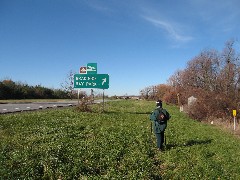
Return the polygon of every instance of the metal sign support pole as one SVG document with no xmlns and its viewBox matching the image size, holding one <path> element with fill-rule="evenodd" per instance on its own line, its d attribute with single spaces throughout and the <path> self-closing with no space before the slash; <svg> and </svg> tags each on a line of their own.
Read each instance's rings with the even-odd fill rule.
<svg viewBox="0 0 240 180">
<path fill-rule="evenodd" d="M 234 132 L 236 129 L 236 117 L 234 115 Z"/>
<path fill-rule="evenodd" d="M 104 111 L 104 88 L 103 90 L 103 113 Z"/>
<path fill-rule="evenodd" d="M 95 103 L 94 102 L 94 96 L 93 89 L 91 89 L 91 104 Z"/>
<path fill-rule="evenodd" d="M 79 104 L 79 98 L 80 90 L 78 88 L 78 106 Z"/>
</svg>

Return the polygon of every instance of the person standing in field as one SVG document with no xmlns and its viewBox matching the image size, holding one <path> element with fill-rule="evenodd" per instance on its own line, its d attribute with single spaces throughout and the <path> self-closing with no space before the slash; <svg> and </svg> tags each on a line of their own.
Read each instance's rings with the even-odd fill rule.
<svg viewBox="0 0 240 180">
<path fill-rule="evenodd" d="M 150 117 L 151 122 L 152 120 L 152 127 L 156 136 L 157 146 L 157 147 L 160 151 L 163 150 L 164 138 L 164 133 L 167 126 L 167 122 L 171 117 L 167 110 L 163 108 L 162 107 L 162 102 L 163 101 L 159 100 L 156 102 L 156 106 L 157 106 L 151 114 Z"/>
</svg>

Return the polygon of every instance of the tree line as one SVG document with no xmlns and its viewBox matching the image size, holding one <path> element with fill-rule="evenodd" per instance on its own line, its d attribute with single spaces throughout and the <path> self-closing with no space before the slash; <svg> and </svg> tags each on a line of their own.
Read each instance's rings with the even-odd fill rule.
<svg viewBox="0 0 240 180">
<path fill-rule="evenodd" d="M 67 74 L 65 81 L 60 84 L 61 85 L 61 89 L 52 89 L 41 86 L 42 85 L 31 86 L 25 83 L 19 82 L 15 82 L 11 79 L 7 79 L 0 81 L 0 100 L 15 99 L 78 99 L 76 98 L 82 99 L 83 97 L 87 97 L 87 93 L 86 92 L 81 90 L 78 92 L 78 91 L 74 89 L 74 74 L 75 74 L 73 70 L 69 70 L 71 71 Z M 91 97 L 102 97 L 102 94 L 97 94 L 92 91 L 94 90 L 91 90 Z"/>
<path fill-rule="evenodd" d="M 9 99 L 62 99 L 69 98 L 68 92 L 65 91 L 60 89 L 52 89 L 41 86 L 42 85 L 30 86 L 29 85 L 19 82 L 15 82 L 10 79 L 8 79 L 0 81 L 0 99 L 4 100 Z"/>
<path fill-rule="evenodd" d="M 208 49 L 201 52 L 195 57 L 188 61 L 185 69 L 176 71 L 168 80 L 168 84 L 159 84 L 161 85 L 147 87 L 140 92 L 146 99 L 155 99 L 160 98 L 164 100 L 165 102 L 180 105 L 186 105 L 189 97 L 194 96 L 197 100 L 194 105 L 188 108 L 188 114 L 195 119 L 203 120 L 212 116 L 217 117 L 226 117 L 231 115 L 233 109 L 240 109 L 240 57 L 236 47 L 236 41 L 232 40 L 226 41 L 226 44 L 222 51 L 218 51 L 214 49 Z"/>
</svg>

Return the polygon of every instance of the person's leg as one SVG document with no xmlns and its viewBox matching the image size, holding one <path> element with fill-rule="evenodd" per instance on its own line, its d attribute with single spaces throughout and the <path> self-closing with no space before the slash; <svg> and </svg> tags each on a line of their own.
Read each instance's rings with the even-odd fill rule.
<svg viewBox="0 0 240 180">
<path fill-rule="evenodd" d="M 157 148 L 160 149 L 161 147 L 162 141 L 161 143 L 162 136 L 161 138 L 161 133 L 156 133 L 157 144 Z"/>
<path fill-rule="evenodd" d="M 159 134 L 161 134 L 161 143 L 160 148 L 163 149 L 164 145 L 164 131 L 163 131 Z"/>
</svg>

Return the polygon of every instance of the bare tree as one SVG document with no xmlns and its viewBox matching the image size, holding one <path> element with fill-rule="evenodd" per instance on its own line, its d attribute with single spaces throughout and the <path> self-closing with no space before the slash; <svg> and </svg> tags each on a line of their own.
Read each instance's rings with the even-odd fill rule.
<svg viewBox="0 0 240 180">
<path fill-rule="evenodd" d="M 219 52 L 215 50 L 207 50 L 203 51 L 197 56 L 187 63 L 187 68 L 181 71 L 177 71 L 174 75 L 170 77 L 168 81 L 169 85 L 173 86 L 173 90 L 168 95 L 166 99 L 170 102 L 175 102 L 175 95 L 179 93 L 181 95 L 180 98 L 184 97 L 185 99 L 193 95 L 198 98 L 198 103 L 196 104 L 195 111 L 200 113 L 194 114 L 200 118 L 218 114 L 219 116 L 226 115 L 231 111 L 228 110 L 236 107 L 240 98 L 240 65 L 239 58 L 236 54 L 233 40 L 227 42 L 222 52 Z M 180 99 L 181 102 L 184 99 Z"/>
<path fill-rule="evenodd" d="M 186 70 L 190 76 L 183 78 L 186 80 L 190 81 L 189 84 L 197 88 L 201 88 L 206 90 L 213 91 L 217 89 L 217 79 L 219 72 L 219 59 L 216 51 L 212 50 L 208 50 L 210 51 L 205 51 L 201 53 L 191 61 L 188 64 L 187 70 Z"/>
<path fill-rule="evenodd" d="M 240 69 L 239 60 L 239 56 L 237 56 L 235 51 L 234 46 L 235 41 L 233 40 L 231 40 L 227 42 L 224 49 L 223 50 L 221 59 L 222 67 L 220 79 L 220 83 L 222 90 L 226 95 L 231 96 L 235 96 L 239 89 L 240 73 L 239 75 Z"/>
<path fill-rule="evenodd" d="M 75 74 L 73 70 L 72 71 L 71 69 L 67 75 L 66 79 L 63 84 L 62 82 L 61 85 L 61 86 L 63 89 L 68 95 L 71 100 L 72 100 L 74 95 L 75 95 L 74 86 L 74 74 Z"/>
<path fill-rule="evenodd" d="M 170 92 L 172 87 L 166 84 L 158 84 L 160 85 L 156 86 L 156 90 L 155 88 L 156 94 L 155 95 L 157 99 L 163 99 L 165 94 L 169 92 Z"/>
<path fill-rule="evenodd" d="M 148 87 L 147 87 L 143 89 L 140 91 L 141 97 L 145 98 L 146 99 L 150 99 L 150 98 L 152 95 L 152 87 L 150 86 Z"/>
</svg>

